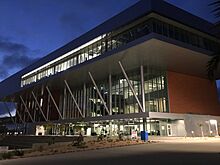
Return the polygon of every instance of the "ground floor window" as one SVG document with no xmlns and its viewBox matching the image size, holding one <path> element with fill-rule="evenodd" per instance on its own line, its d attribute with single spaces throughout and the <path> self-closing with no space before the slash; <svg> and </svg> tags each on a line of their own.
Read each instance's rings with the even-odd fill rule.
<svg viewBox="0 0 220 165">
<path fill-rule="evenodd" d="M 111 120 L 105 121 L 83 122 L 74 123 L 58 124 L 49 124 L 43 125 L 44 129 L 40 126 L 35 127 L 41 129 L 36 131 L 37 135 L 77 135 L 81 134 L 85 136 L 96 136 L 103 135 L 107 137 L 110 136 L 117 136 L 122 135 L 128 138 L 138 138 L 140 135 L 141 131 L 143 131 L 143 119 L 141 118 L 136 118 L 134 119 L 127 119 Z M 176 122 L 166 119 L 147 119 L 146 122 L 146 129 L 144 130 L 148 131 L 148 134 L 152 136 L 171 136 L 171 130 L 173 134 L 177 131 L 172 130 L 170 125 Z"/>
</svg>

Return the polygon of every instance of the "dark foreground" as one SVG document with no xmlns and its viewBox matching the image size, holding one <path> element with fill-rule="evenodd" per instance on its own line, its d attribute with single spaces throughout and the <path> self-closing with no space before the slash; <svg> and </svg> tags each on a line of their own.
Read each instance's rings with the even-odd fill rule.
<svg viewBox="0 0 220 165">
<path fill-rule="evenodd" d="M 206 143 L 202 142 L 180 143 L 172 142 L 174 143 L 162 142 L 163 143 L 148 144 L 123 147 L 116 148 L 95 150 L 82 152 L 71 153 L 54 155 L 50 156 L 36 157 L 0 161 L 0 165 L 114 165 L 145 165 L 149 164 L 156 165 L 154 164 L 162 165 L 166 164 L 168 165 L 172 164 L 179 165 L 193 165 L 197 164 L 199 165 L 220 164 L 220 142 L 216 142 Z"/>
</svg>

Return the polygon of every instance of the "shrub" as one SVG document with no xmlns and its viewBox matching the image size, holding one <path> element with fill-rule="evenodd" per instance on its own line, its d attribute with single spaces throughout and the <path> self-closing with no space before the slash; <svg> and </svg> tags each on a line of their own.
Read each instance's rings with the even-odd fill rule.
<svg viewBox="0 0 220 165">
<path fill-rule="evenodd" d="M 1 156 L 2 159 L 9 159 L 14 155 L 10 152 L 4 152 L 6 153 L 2 153 Z"/>
<path fill-rule="evenodd" d="M 79 146 L 85 143 L 84 140 L 84 138 L 81 133 L 78 138 L 73 141 L 72 145 L 75 146 Z"/>
<path fill-rule="evenodd" d="M 39 146 L 37 150 L 37 151 L 42 152 L 44 148 L 42 147 L 44 146 Z"/>
<path fill-rule="evenodd" d="M 123 141 L 123 134 L 121 132 L 119 135 L 119 141 Z"/>
<path fill-rule="evenodd" d="M 97 141 L 103 141 L 104 139 L 104 135 L 102 134 L 97 137 Z"/>
<path fill-rule="evenodd" d="M 55 137 L 53 137 L 49 139 L 48 145 L 51 145 L 55 143 Z"/>
<path fill-rule="evenodd" d="M 17 149 L 14 151 L 14 155 L 17 156 L 23 156 L 24 155 L 24 151 L 22 150 Z"/>
</svg>

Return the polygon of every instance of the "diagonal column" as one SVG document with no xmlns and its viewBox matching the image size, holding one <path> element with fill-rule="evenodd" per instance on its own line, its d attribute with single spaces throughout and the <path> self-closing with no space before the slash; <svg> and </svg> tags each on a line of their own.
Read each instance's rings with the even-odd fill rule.
<svg viewBox="0 0 220 165">
<path fill-rule="evenodd" d="M 76 104 L 77 109 L 82 117 L 84 118 L 85 117 L 82 112 L 73 94 L 66 80 L 64 80 L 65 86 L 66 84 L 67 89 L 69 92 L 73 101 L 74 101 L 75 106 Z"/>
<path fill-rule="evenodd" d="M 24 125 L 25 121 L 22 119 L 21 115 L 18 110 L 16 110 L 16 114 L 18 114 L 19 118 Z"/>
<path fill-rule="evenodd" d="M 143 112 L 146 112 L 145 101 L 145 92 L 144 79 L 144 71 L 143 66 L 142 64 L 140 68 L 141 74 L 141 90 L 142 100 Z"/>
<path fill-rule="evenodd" d="M 8 114 L 9 114 L 10 118 L 15 125 L 16 123 L 12 116 L 9 108 L 7 104 L 5 103 L 7 102 L 3 102 Z"/>
<path fill-rule="evenodd" d="M 16 114 L 14 115 L 18 115 L 19 118 L 22 123 L 25 124 L 25 122 L 22 118 L 21 114 L 20 113 L 17 109 L 16 107 Z"/>
<path fill-rule="evenodd" d="M 144 112 L 143 107 L 137 96 L 135 91 L 125 71 L 125 70 L 120 61 L 118 62 L 120 66 L 120 67 L 125 78 L 134 96 L 142 112 Z"/>
<path fill-rule="evenodd" d="M 49 116 L 50 106 L 50 98 L 48 93 L 47 106 L 47 113 L 46 117 L 47 115 L 47 120 L 49 120 Z"/>
<path fill-rule="evenodd" d="M 32 90 L 32 96 L 33 94 L 34 100 L 35 100 L 38 107 L 42 115 L 46 122 L 47 121 L 48 121 L 45 115 L 44 114 L 42 109 L 34 93 L 33 92 Z"/>
<path fill-rule="evenodd" d="M 27 106 L 22 97 L 21 95 L 20 98 L 25 108 L 25 109 L 27 112 L 30 118 L 33 123 L 35 122 L 33 119 L 33 118 L 30 113 L 28 108 L 27 107 Z"/>
<path fill-rule="evenodd" d="M 91 73 L 89 72 L 87 73 L 89 74 L 91 81 L 92 79 L 92 82 L 96 89 L 99 96 L 103 103 L 105 108 L 109 115 L 110 115 L 110 113 L 105 101 L 104 100 L 101 94 L 99 89 L 98 88 L 96 83 Z"/>
<path fill-rule="evenodd" d="M 48 87 L 49 86 L 46 86 L 46 90 L 47 90 L 50 97 L 52 101 L 53 102 L 56 109 L 61 119 L 63 119 L 62 115 L 55 101 L 55 100 L 52 95 Z"/>
</svg>

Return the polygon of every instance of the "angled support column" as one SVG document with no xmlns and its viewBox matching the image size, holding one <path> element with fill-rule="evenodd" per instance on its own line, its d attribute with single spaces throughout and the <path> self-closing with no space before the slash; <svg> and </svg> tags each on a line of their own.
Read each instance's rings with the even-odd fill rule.
<svg viewBox="0 0 220 165">
<path fill-rule="evenodd" d="M 28 108 L 21 95 L 20 98 L 25 108 L 25 109 L 27 112 L 30 118 L 33 123 L 35 122 L 33 119 L 33 118 L 30 113 Z"/>
<path fill-rule="evenodd" d="M 76 100 L 68 84 L 66 80 L 64 80 L 65 86 L 66 84 L 67 90 L 68 90 L 70 94 L 72 99 L 73 99 L 74 103 L 76 106 L 81 116 L 84 118 L 84 116 L 77 102 L 76 101 Z"/>
<path fill-rule="evenodd" d="M 110 115 L 110 112 L 106 104 L 106 103 L 103 98 L 100 92 L 100 90 L 99 90 L 95 81 L 93 78 L 92 74 L 89 72 L 87 73 L 89 74 L 91 81 L 92 79 L 93 84 L 95 87 L 100 98 L 103 103 L 105 108 L 109 115 Z"/>
<path fill-rule="evenodd" d="M 146 112 L 145 101 L 145 93 L 144 80 L 144 73 L 143 66 L 142 64 L 140 68 L 141 74 L 141 88 L 142 102 L 143 112 Z"/>
<path fill-rule="evenodd" d="M 125 77 L 130 88 L 139 106 L 142 112 L 144 112 L 143 107 L 137 96 L 135 91 L 125 71 L 125 70 L 120 61 L 118 62 L 123 73 L 124 77 Z"/>
<path fill-rule="evenodd" d="M 24 125 L 25 123 L 26 122 L 22 119 L 21 115 L 18 110 L 16 110 L 16 114 L 18 114 L 19 118 Z"/>
<path fill-rule="evenodd" d="M 63 119 L 63 117 L 54 99 L 47 85 L 46 88 L 46 89 L 49 95 L 52 100 L 52 102 L 53 102 L 56 109 L 61 119 Z"/>
<path fill-rule="evenodd" d="M 49 120 L 49 116 L 50 106 L 50 97 L 48 93 L 47 107 L 47 120 Z"/>
<path fill-rule="evenodd" d="M 10 118 L 15 125 L 16 123 L 12 116 L 9 108 L 7 104 L 5 103 L 7 102 L 3 102 L 6 109 L 10 117 Z"/>
<path fill-rule="evenodd" d="M 35 100 L 38 107 L 42 115 L 46 122 L 47 121 L 48 121 L 45 115 L 44 114 L 42 109 L 34 93 L 33 92 L 32 90 L 32 96 L 33 94 L 34 100 Z"/>
</svg>

